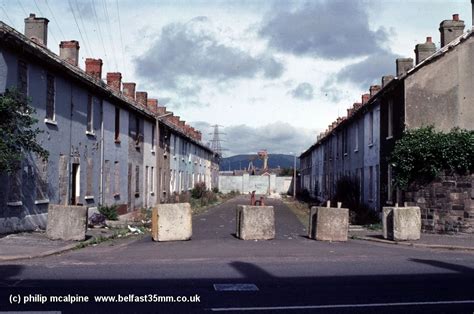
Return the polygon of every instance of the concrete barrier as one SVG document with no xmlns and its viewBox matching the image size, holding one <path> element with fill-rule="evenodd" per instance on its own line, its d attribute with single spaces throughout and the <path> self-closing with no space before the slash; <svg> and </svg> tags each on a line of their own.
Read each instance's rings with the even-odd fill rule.
<svg viewBox="0 0 474 314">
<path fill-rule="evenodd" d="M 190 203 L 176 203 L 174 204 L 160 204 L 153 208 L 152 215 L 152 237 L 154 241 L 179 241 L 190 240 L 192 236 L 192 213 Z"/>
<path fill-rule="evenodd" d="M 275 235 L 275 219 L 273 206 L 258 206 L 238 205 L 236 212 L 236 236 L 243 240 L 267 240 L 274 239 Z"/>
<path fill-rule="evenodd" d="M 76 206 L 58 205 L 50 204 L 48 208 L 48 218 L 46 232 L 48 238 L 55 240 L 67 240 L 84 241 L 86 236 L 88 217 L 87 213 L 88 211 L 86 206 Z"/>
<path fill-rule="evenodd" d="M 383 207 L 383 235 L 385 239 L 397 241 L 418 240 L 420 239 L 421 231 L 421 212 L 419 207 Z"/>
<path fill-rule="evenodd" d="M 309 238 L 322 241 L 347 241 L 348 237 L 349 219 L 349 210 L 345 208 L 319 207 L 312 207 L 310 211 L 308 234 Z"/>
</svg>

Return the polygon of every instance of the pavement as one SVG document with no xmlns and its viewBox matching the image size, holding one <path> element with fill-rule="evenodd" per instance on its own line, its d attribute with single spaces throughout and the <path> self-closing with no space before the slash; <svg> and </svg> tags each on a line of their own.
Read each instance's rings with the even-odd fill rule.
<svg viewBox="0 0 474 314">
<path fill-rule="evenodd" d="M 87 230 L 85 241 L 72 241 L 52 240 L 48 239 L 44 231 L 11 234 L 0 238 L 0 261 L 9 261 L 44 257 L 69 251 L 82 246 L 85 246 L 101 239 L 107 239 L 115 236 L 115 232 L 111 229 L 96 228 Z"/>
</svg>

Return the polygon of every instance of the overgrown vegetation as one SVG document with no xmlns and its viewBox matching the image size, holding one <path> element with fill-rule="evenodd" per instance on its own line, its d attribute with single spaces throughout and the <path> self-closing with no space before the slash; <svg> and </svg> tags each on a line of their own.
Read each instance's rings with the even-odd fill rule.
<svg viewBox="0 0 474 314">
<path fill-rule="evenodd" d="M 428 182 L 436 177 L 443 171 L 460 174 L 472 173 L 474 170 L 474 131 L 463 130 L 456 128 L 448 133 L 444 133 L 435 131 L 433 126 L 410 130 L 405 131 L 401 139 L 397 141 L 393 152 L 390 159 L 393 168 L 395 185 L 403 189 L 407 188 L 410 184 L 416 182 L 423 183 Z"/>
<path fill-rule="evenodd" d="M 118 218 L 117 205 L 99 205 L 98 207 L 98 211 L 103 215 L 104 215 L 107 220 L 118 220 Z"/>
<path fill-rule="evenodd" d="M 2 131 L 2 135 L 0 138 L 0 172 L 12 173 L 17 169 L 28 152 L 36 153 L 40 158 L 47 159 L 49 155 L 48 151 L 44 149 L 41 145 L 36 142 L 36 137 L 41 131 L 37 128 L 32 127 L 39 121 L 32 116 L 35 112 L 34 108 L 29 105 L 29 100 L 20 93 L 15 90 L 6 90 L 5 94 L 0 95 L 0 128 Z"/>
<path fill-rule="evenodd" d="M 377 213 L 366 205 L 360 202 L 360 188 L 358 182 L 353 178 L 349 176 L 343 176 L 337 181 L 335 194 L 331 201 L 332 206 L 337 206 L 337 202 L 342 202 L 342 207 L 350 209 L 350 222 L 353 224 L 367 225 L 368 224 L 375 224 L 380 221 Z"/>
</svg>

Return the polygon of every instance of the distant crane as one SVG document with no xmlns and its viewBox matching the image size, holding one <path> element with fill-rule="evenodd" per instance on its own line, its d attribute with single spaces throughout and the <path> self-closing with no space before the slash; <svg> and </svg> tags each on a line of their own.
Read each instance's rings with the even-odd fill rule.
<svg viewBox="0 0 474 314">
<path fill-rule="evenodd" d="M 259 151 L 257 154 L 259 158 L 263 160 L 263 169 L 264 171 L 268 170 L 268 154 L 266 149 Z"/>
</svg>

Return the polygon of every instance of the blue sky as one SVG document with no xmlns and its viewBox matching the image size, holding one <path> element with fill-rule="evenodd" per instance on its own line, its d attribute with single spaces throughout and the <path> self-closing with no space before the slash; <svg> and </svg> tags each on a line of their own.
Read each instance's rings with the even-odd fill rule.
<svg viewBox="0 0 474 314">
<path fill-rule="evenodd" d="M 57 53 L 60 40 L 78 40 L 80 44 L 80 66 L 84 68 L 84 60 L 88 57 L 102 58 L 104 62 L 104 77 L 106 71 L 121 71 L 124 81 L 137 82 L 137 90 L 143 90 L 188 122 L 200 128 L 205 136 L 212 130 L 208 126 L 218 123 L 225 126 L 227 154 L 254 153 L 262 148 L 274 153 L 301 152 L 314 142 L 317 134 L 323 130 L 366 92 L 370 84 L 379 83 L 381 75 L 394 74 L 396 56 L 414 57 L 413 47 L 430 35 L 439 48 L 439 23 L 457 13 L 470 29 L 471 22 L 471 5 L 469 0 L 439 1 L 428 0 L 382 1 L 369 0 L 361 1 L 206 1 L 34 0 L 0 0 L 0 19 L 23 32 L 23 19 L 31 12 L 50 19 L 48 48 Z"/>
</svg>

